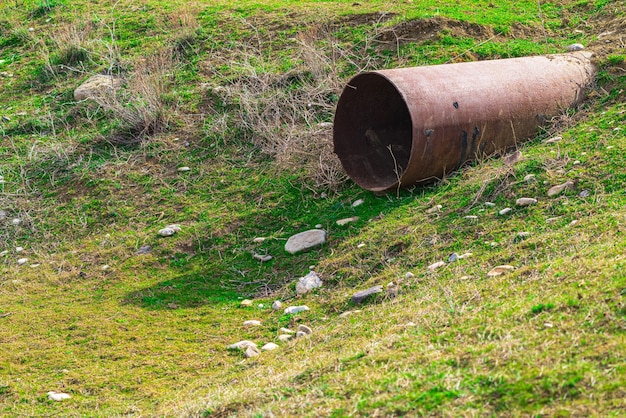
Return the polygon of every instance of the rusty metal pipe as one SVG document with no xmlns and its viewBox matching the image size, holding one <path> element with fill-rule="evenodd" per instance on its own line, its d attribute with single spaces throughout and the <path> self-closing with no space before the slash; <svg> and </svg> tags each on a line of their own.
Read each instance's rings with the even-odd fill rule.
<svg viewBox="0 0 626 418">
<path fill-rule="evenodd" d="M 383 191 L 433 181 L 457 169 L 466 162 L 515 146 L 519 142 L 536 135 L 538 127 L 583 99 L 585 89 L 593 79 L 595 71 L 590 52 L 578 52 L 565 54 L 451 64 L 369 72 L 355 76 L 345 88 L 338 103 L 334 123 L 334 149 L 348 175 L 363 188 L 373 191 Z"/>
</svg>

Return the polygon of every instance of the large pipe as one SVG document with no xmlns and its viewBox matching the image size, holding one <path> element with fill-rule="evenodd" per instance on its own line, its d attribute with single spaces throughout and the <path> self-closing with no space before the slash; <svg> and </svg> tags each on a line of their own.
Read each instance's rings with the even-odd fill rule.
<svg viewBox="0 0 626 418">
<path fill-rule="evenodd" d="M 468 161 L 513 147 L 519 142 L 535 135 L 539 126 L 582 100 L 585 89 L 593 79 L 595 68 L 587 51 L 565 54 L 451 64 L 369 72 L 358 75 L 349 82 L 339 99 L 334 122 L 334 149 L 348 175 L 363 188 L 373 191 L 383 191 L 436 180 L 455 170 Z"/>
</svg>

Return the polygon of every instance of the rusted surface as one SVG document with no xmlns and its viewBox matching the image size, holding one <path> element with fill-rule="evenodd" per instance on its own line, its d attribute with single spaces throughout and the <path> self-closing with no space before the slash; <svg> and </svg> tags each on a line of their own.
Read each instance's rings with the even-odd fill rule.
<svg viewBox="0 0 626 418">
<path fill-rule="evenodd" d="M 519 142 L 535 135 L 539 126 L 582 100 L 585 88 L 592 80 L 595 73 L 589 52 L 452 64 L 370 72 L 358 75 L 349 82 L 339 100 L 334 123 L 334 149 L 349 176 L 358 184 L 368 190 L 382 191 L 435 180 L 460 167 L 463 163 L 514 146 Z"/>
</svg>

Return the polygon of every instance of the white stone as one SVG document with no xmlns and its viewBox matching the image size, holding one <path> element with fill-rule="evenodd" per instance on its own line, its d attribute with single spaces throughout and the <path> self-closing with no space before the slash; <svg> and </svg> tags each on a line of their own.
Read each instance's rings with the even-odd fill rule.
<svg viewBox="0 0 626 418">
<path fill-rule="evenodd" d="M 257 345 L 253 342 L 248 340 L 243 340 L 236 343 L 232 344 L 227 347 L 227 349 L 232 350 L 245 350 L 249 347 L 255 347 L 256 349 Z"/>
<path fill-rule="evenodd" d="M 288 334 L 282 334 L 278 336 L 279 341 L 284 342 L 285 342 L 293 338 L 295 336 Z"/>
<path fill-rule="evenodd" d="M 261 349 L 263 351 L 272 351 L 280 347 L 276 344 L 272 342 L 271 342 L 262 346 Z"/>
<path fill-rule="evenodd" d="M 259 356 L 261 354 L 260 353 L 259 349 L 255 346 L 248 346 L 245 350 L 244 355 L 246 358 L 250 358 Z"/>
<path fill-rule="evenodd" d="M 537 203 L 537 199 L 533 198 L 520 198 L 516 200 L 516 205 L 519 206 L 529 206 Z"/>
<path fill-rule="evenodd" d="M 253 242 L 258 243 L 262 243 L 267 239 L 264 237 L 257 237 L 253 239 Z"/>
<path fill-rule="evenodd" d="M 299 252 L 304 251 L 323 244 L 326 242 L 326 231 L 321 229 L 314 229 L 299 233 L 290 237 L 285 246 L 285 250 L 291 254 L 295 254 Z"/>
<path fill-rule="evenodd" d="M 307 336 L 309 334 L 305 334 L 307 333 L 301 331 L 297 331 L 295 335 L 296 338 L 299 338 Z"/>
<path fill-rule="evenodd" d="M 304 305 L 300 305 L 302 306 L 291 306 L 285 309 L 284 312 L 286 314 L 293 314 L 309 310 L 308 306 Z"/>
<path fill-rule="evenodd" d="M 21 258 L 17 260 L 17 264 L 20 265 L 26 264 L 28 262 L 28 258 Z"/>
<path fill-rule="evenodd" d="M 312 334 L 313 332 L 311 328 L 305 325 L 300 324 L 298 328 L 298 332 L 302 332 L 306 334 Z"/>
<path fill-rule="evenodd" d="M 570 52 L 581 51 L 585 49 L 584 45 L 583 45 L 579 43 L 574 43 L 576 44 L 572 44 L 567 47 L 567 51 Z"/>
<path fill-rule="evenodd" d="M 261 321 L 257 320 L 246 320 L 248 321 L 244 321 L 243 325 L 246 326 L 261 326 Z"/>
<path fill-rule="evenodd" d="M 474 254 L 472 253 L 469 252 L 462 254 L 457 257 L 460 259 L 465 259 L 470 257 Z"/>
<path fill-rule="evenodd" d="M 21 223 L 21 219 L 17 218 L 14 218 L 12 221 L 12 225 L 17 226 Z"/>
<path fill-rule="evenodd" d="M 357 245 L 357 249 L 358 247 L 359 249 L 364 247 L 367 245 L 364 243 L 360 243 Z"/>
<path fill-rule="evenodd" d="M 278 310 L 282 309 L 283 304 L 282 303 L 280 300 L 277 300 L 273 302 L 272 307 L 273 310 Z"/>
<path fill-rule="evenodd" d="M 356 201 L 352 203 L 352 207 L 357 207 L 363 204 L 364 203 L 365 203 L 363 199 L 360 199 L 356 200 Z"/>
<path fill-rule="evenodd" d="M 478 218 L 478 216 L 472 215 L 467 215 L 469 216 L 465 216 L 464 218 L 470 220 L 477 220 Z"/>
<path fill-rule="evenodd" d="M 300 295 L 307 293 L 312 290 L 318 288 L 322 286 L 322 281 L 318 275 L 314 271 L 310 271 L 306 276 L 299 278 L 298 282 L 296 285 L 296 293 Z"/>
<path fill-rule="evenodd" d="M 240 306 L 244 307 L 248 307 L 252 305 L 252 301 L 248 299 L 247 299 L 240 301 Z"/>
<path fill-rule="evenodd" d="M 574 182 L 570 180 L 569 180 L 564 183 L 557 185 L 553 186 L 548 190 L 547 194 L 550 198 L 561 193 L 565 190 L 570 188 L 574 186 Z"/>
<path fill-rule="evenodd" d="M 554 136 L 545 141 L 546 144 L 549 144 L 559 142 L 563 139 L 561 136 Z"/>
<path fill-rule="evenodd" d="M 191 171 L 191 168 L 187 166 L 182 166 L 177 169 L 178 172 L 187 172 Z"/>
<path fill-rule="evenodd" d="M 433 271 L 437 269 L 446 265 L 447 264 L 443 261 L 439 261 L 439 262 L 434 263 L 428 266 L 428 270 Z"/>
<path fill-rule="evenodd" d="M 105 264 L 106 265 L 104 265 L 100 268 L 104 271 L 108 270 L 109 268 L 110 270 L 110 266 Z"/>
<path fill-rule="evenodd" d="M 532 181 L 535 177 L 535 175 L 533 174 L 529 174 L 524 177 L 523 181 L 528 182 Z"/>
<path fill-rule="evenodd" d="M 176 232 L 174 229 L 167 227 L 166 228 L 160 229 L 158 232 L 159 235 L 165 237 L 173 236 Z"/>
<path fill-rule="evenodd" d="M 426 210 L 426 213 L 429 214 L 435 213 L 441 211 L 442 207 L 442 205 L 436 205 L 430 208 L 431 209 Z"/>
<path fill-rule="evenodd" d="M 23 247 L 16 247 L 15 250 L 16 253 L 19 253 L 25 250 L 24 249 Z"/>
<path fill-rule="evenodd" d="M 346 224 L 358 221 L 359 219 L 359 217 L 357 216 L 353 216 L 353 217 L 341 219 L 336 221 L 336 224 L 340 226 L 346 225 Z"/>
<path fill-rule="evenodd" d="M 321 224 L 316 224 L 315 227 L 317 229 L 322 229 L 323 227 L 323 225 Z"/>
<path fill-rule="evenodd" d="M 485 202 L 485 206 L 490 207 L 495 207 L 496 205 L 495 203 L 491 202 Z"/>
<path fill-rule="evenodd" d="M 489 272 L 488 271 L 487 276 L 492 277 L 498 276 L 509 272 L 515 269 L 513 268 L 515 267 L 508 265 L 501 265 L 494 268 Z"/>
<path fill-rule="evenodd" d="M 267 262 L 273 259 L 273 257 L 272 256 L 267 254 L 263 255 L 255 253 L 253 253 L 253 258 L 261 262 Z"/>
<path fill-rule="evenodd" d="M 123 83 L 120 78 L 107 75 L 98 74 L 89 78 L 74 91 L 74 97 L 75 101 L 82 101 L 88 99 L 92 99 L 104 96 L 104 95 L 109 94 L 120 88 Z"/>
<path fill-rule="evenodd" d="M 72 398 L 69 394 L 51 391 L 47 393 L 49 399 L 55 401 L 61 401 L 66 400 Z"/>
<path fill-rule="evenodd" d="M 405 273 L 405 278 L 408 279 L 414 278 L 416 276 L 411 272 L 410 271 Z"/>
<path fill-rule="evenodd" d="M 5 256 L 10 252 L 7 250 L 3 250 L 5 251 L 0 252 L 0 256 Z"/>
<path fill-rule="evenodd" d="M 512 210 L 512 208 L 507 208 L 509 207 L 505 208 L 499 211 L 499 215 L 503 216 L 509 214 Z"/>
</svg>

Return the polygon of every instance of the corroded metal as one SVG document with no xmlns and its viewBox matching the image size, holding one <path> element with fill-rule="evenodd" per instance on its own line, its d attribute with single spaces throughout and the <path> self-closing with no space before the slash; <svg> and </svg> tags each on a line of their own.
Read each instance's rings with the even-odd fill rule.
<svg viewBox="0 0 626 418">
<path fill-rule="evenodd" d="M 536 135 L 538 127 L 582 100 L 585 89 L 593 79 L 595 71 L 590 52 L 578 52 L 566 54 L 484 61 L 369 72 L 358 75 L 349 82 L 339 99 L 334 122 L 334 149 L 348 175 L 363 188 L 374 191 L 388 190 L 436 180 L 457 169 L 466 162 L 516 146 L 519 142 Z"/>
</svg>

